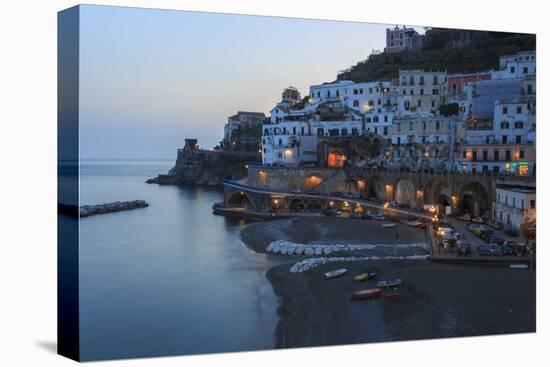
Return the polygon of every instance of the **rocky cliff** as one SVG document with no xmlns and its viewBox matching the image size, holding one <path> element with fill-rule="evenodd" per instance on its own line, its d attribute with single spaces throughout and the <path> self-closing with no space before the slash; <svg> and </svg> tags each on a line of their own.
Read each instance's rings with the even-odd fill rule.
<svg viewBox="0 0 550 367">
<path fill-rule="evenodd" d="M 175 166 L 166 174 L 162 174 L 147 181 L 147 183 L 168 184 L 193 184 L 215 186 L 223 186 L 223 179 L 230 179 L 246 176 L 246 166 L 248 162 L 261 160 L 260 154 L 256 152 L 223 151 L 202 150 L 187 146 L 181 150 L 179 148 Z"/>
</svg>

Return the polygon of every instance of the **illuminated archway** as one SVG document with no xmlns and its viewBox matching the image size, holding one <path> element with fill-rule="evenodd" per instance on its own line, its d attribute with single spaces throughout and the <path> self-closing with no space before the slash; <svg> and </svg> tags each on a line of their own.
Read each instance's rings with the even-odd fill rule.
<svg viewBox="0 0 550 367">
<path fill-rule="evenodd" d="M 330 151 L 328 155 L 327 163 L 328 167 L 333 168 L 340 168 L 344 167 L 345 160 L 347 159 L 345 155 L 339 150 L 337 149 L 333 149 L 335 150 Z"/>
<path fill-rule="evenodd" d="M 247 209 L 254 209 L 254 205 L 253 201 L 249 196 L 248 194 L 242 191 L 236 191 L 231 194 L 227 200 L 227 205 L 231 207 L 237 207 Z"/>
</svg>

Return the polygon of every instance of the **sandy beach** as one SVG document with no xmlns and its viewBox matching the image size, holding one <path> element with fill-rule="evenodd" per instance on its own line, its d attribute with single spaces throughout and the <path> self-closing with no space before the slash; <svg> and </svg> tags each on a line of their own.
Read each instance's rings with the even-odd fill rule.
<svg viewBox="0 0 550 367">
<path fill-rule="evenodd" d="M 535 273 L 529 270 L 511 269 L 504 265 L 464 265 L 433 263 L 429 260 L 375 260 L 325 264 L 301 273 L 290 273 L 291 266 L 305 257 L 293 255 L 271 255 L 288 261 L 269 270 L 267 276 L 281 301 L 278 312 L 280 318 L 276 334 L 276 343 L 278 348 L 316 346 L 373 342 L 530 332 L 535 332 Z M 265 253 L 265 248 L 270 242 L 282 239 L 303 243 L 418 243 L 426 240 L 424 231 L 399 224 L 394 229 L 381 229 L 380 222 L 324 217 L 292 219 L 250 224 L 240 235 L 244 243 L 255 251 Z M 362 301 L 350 301 L 350 295 L 357 290 L 374 287 L 378 279 L 403 278 L 403 284 L 398 288 L 399 298 L 395 300 L 381 298 Z M 354 282 L 353 276 L 367 270 L 378 271 L 377 279 L 359 283 Z M 347 275 L 331 280 L 324 279 L 323 272 L 342 267 L 349 269 Z M 419 252 L 423 249 L 399 249 L 399 251 Z M 347 255 L 338 252 L 337 256 Z"/>
</svg>

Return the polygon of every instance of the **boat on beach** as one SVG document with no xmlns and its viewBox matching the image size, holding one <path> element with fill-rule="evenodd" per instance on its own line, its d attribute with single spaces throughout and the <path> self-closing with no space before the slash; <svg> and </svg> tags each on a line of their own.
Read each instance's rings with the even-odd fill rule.
<svg viewBox="0 0 550 367">
<path fill-rule="evenodd" d="M 387 223 L 380 225 L 384 228 L 392 228 L 396 226 L 396 223 Z"/>
<path fill-rule="evenodd" d="M 325 278 L 328 279 L 332 279 L 346 274 L 347 273 L 347 269 L 343 268 L 334 270 L 324 273 Z"/>
<path fill-rule="evenodd" d="M 382 293 L 382 289 L 380 288 L 368 288 L 370 289 L 366 289 L 354 292 L 351 297 L 352 300 L 361 300 L 375 298 L 379 297 Z"/>
<path fill-rule="evenodd" d="M 378 282 L 377 285 L 377 286 L 381 288 L 396 287 L 402 284 L 402 280 L 400 279 L 394 279 L 390 280 L 383 280 Z"/>
<path fill-rule="evenodd" d="M 368 271 L 370 272 L 366 272 L 356 275 L 354 278 L 355 281 L 358 282 L 369 280 L 374 278 L 375 276 L 376 278 L 377 273 L 372 271 Z"/>
</svg>

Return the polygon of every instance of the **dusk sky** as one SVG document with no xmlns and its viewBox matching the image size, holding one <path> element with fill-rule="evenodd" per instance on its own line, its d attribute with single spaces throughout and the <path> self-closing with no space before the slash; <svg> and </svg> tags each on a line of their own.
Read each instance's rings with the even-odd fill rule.
<svg viewBox="0 0 550 367">
<path fill-rule="evenodd" d="M 229 116 L 240 110 L 257 111 L 267 113 L 279 101 L 284 88 L 290 85 L 297 87 L 303 95 L 308 93 L 308 86 L 334 80 L 338 71 L 368 57 L 373 49 L 383 50 L 387 25 L 189 12 L 116 7 L 81 6 L 80 71 L 80 150 L 82 159 L 174 159 L 185 138 L 198 138 L 201 147 L 212 148 L 222 139 L 224 124 Z"/>
</svg>

